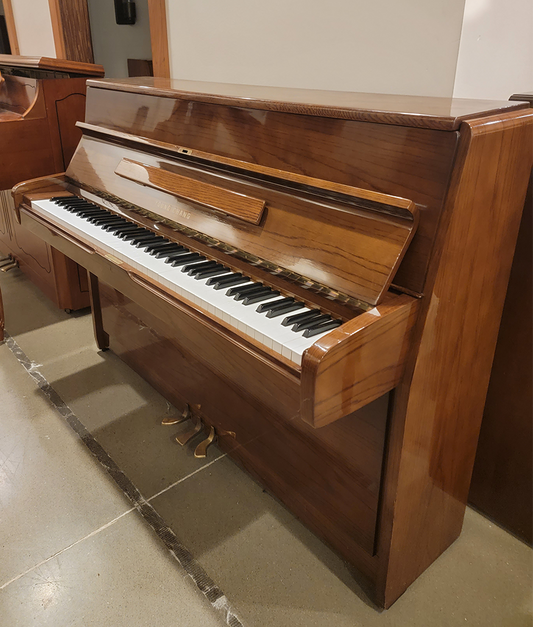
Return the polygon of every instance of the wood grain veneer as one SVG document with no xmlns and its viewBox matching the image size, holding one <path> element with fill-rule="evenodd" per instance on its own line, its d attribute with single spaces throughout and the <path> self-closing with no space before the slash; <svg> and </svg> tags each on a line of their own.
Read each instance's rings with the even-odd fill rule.
<svg viewBox="0 0 533 627">
<path fill-rule="evenodd" d="M 61 309 L 75 310 L 89 306 L 89 294 L 85 276 L 73 262 L 65 258 L 19 224 L 9 190 L 20 181 L 64 171 L 82 134 L 75 123 L 84 117 L 86 79 L 77 75 L 85 70 L 93 76 L 104 73 L 100 66 L 53 59 L 0 55 L 0 69 L 8 68 L 0 87 L 0 107 L 12 115 L 0 115 L 0 193 L 2 197 L 0 235 L 0 248 L 11 255 L 30 279 Z M 30 73 L 31 77 L 13 75 L 11 72 Z M 50 77 L 56 70 L 61 78 Z"/>
<path fill-rule="evenodd" d="M 150 26 L 151 47 L 152 51 L 153 71 L 154 76 L 165 78 L 170 78 L 170 65 L 169 56 L 168 35 L 165 0 L 148 0 L 148 6 Z"/>
<path fill-rule="evenodd" d="M 485 405 L 469 496 L 469 502 L 483 513 L 530 544 L 533 540 L 533 333 L 532 325 L 533 311 L 533 175 L 532 171 L 524 207 L 498 338 Z M 510 100 L 529 101 L 533 106 L 533 92 L 513 95 Z"/>
<path fill-rule="evenodd" d="M 80 62 L 72 60 L 33 56 L 0 55 L 0 67 L 46 70 L 57 72 L 63 72 L 73 76 L 98 76 L 102 77 L 104 74 L 104 68 L 100 65 L 89 63 Z"/>
<path fill-rule="evenodd" d="M 222 187 L 208 184 L 167 170 L 146 165 L 123 158 L 115 170 L 115 174 L 146 186 L 161 190 L 183 199 L 191 201 L 213 210 L 239 218 L 256 226 L 261 221 L 266 201 L 227 190 Z"/>
</svg>

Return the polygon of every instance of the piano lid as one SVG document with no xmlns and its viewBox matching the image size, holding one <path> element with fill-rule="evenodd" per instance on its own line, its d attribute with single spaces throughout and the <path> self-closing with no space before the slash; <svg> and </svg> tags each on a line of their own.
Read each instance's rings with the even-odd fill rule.
<svg viewBox="0 0 533 627">
<path fill-rule="evenodd" d="M 125 79 L 88 80 L 88 86 L 104 89 L 146 94 L 177 99 L 253 109 L 284 112 L 303 115 L 325 117 L 444 130 L 457 130 L 462 121 L 527 107 L 524 103 L 505 101 L 458 99 L 454 98 L 413 96 L 317 90 L 311 89 L 285 88 L 170 79 L 155 77 L 138 77 Z"/>
<path fill-rule="evenodd" d="M 26 70 L 59 73 L 63 73 L 69 76 L 90 76 L 103 77 L 105 73 L 103 66 L 99 65 L 68 60 L 44 57 L 26 56 L 8 55 L 2 54 L 0 57 L 0 72 L 10 69 L 15 68 L 21 71 Z M 37 74 L 32 75 L 37 78 Z"/>
</svg>

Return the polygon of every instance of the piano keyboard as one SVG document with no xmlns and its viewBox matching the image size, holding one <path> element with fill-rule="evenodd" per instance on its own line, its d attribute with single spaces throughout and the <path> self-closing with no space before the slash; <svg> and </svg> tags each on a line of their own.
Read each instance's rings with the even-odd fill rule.
<svg viewBox="0 0 533 627">
<path fill-rule="evenodd" d="M 295 299 L 282 296 L 279 292 L 184 247 L 81 198 L 75 197 L 62 197 L 46 200 L 32 201 L 32 207 L 36 213 L 70 232 L 83 241 L 107 252 L 147 276 L 173 294 L 198 306 L 213 316 L 297 364 L 301 364 L 303 352 L 319 338 L 342 324 L 340 320 L 334 319 L 316 309 L 311 309 Z"/>
</svg>

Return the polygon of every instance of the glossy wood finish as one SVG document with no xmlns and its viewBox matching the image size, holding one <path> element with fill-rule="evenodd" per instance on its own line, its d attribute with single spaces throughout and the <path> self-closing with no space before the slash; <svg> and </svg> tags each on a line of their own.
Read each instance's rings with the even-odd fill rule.
<svg viewBox="0 0 533 627">
<path fill-rule="evenodd" d="M 42 291 L 60 308 L 74 310 L 89 306 L 89 294 L 84 272 L 68 259 L 63 257 L 21 226 L 17 221 L 9 190 L 20 181 L 64 171 L 81 136 L 81 132 L 75 125 L 77 120 L 84 118 L 86 79 L 77 76 L 79 72 L 87 70 L 92 75 L 103 73 L 99 66 L 53 59 L 18 57 L 0 54 L 0 71 L 7 69 L 0 87 L 0 108 L 11 115 L 0 115 L 0 194 L 2 198 L 0 215 L 0 249 L 12 255 L 21 268 Z M 18 76 L 11 74 L 30 72 L 34 77 Z M 62 78 L 49 78 L 56 70 Z M 71 71 L 76 78 L 68 78 Z"/>
<path fill-rule="evenodd" d="M 491 366 L 520 217 L 533 156 L 533 116 L 526 109 L 502 116 L 465 123 L 462 128 L 460 148 L 433 260 L 415 334 L 416 351 L 411 352 L 411 365 L 398 389 L 391 424 L 383 501 L 381 536 L 378 547 L 382 559 L 378 582 L 380 600 L 386 608 L 460 533 L 467 497 Z"/>
<path fill-rule="evenodd" d="M 348 322 L 318 341 L 306 352 L 302 366 L 301 399 L 301 418 L 316 428 L 324 426 L 366 405 L 394 388 L 401 381 L 410 344 L 410 333 L 416 319 L 418 301 L 408 296 L 399 297 L 389 294 L 388 298 L 380 305 Z"/>
<path fill-rule="evenodd" d="M 50 71 L 68 74 L 70 77 L 81 76 L 89 77 L 93 76 L 104 77 L 104 68 L 100 65 L 58 58 L 30 56 L 0 55 L 0 68 L 20 68 L 26 70 L 33 70 Z"/>
<path fill-rule="evenodd" d="M 469 496 L 469 502 L 480 511 L 531 544 L 533 540 L 533 338 L 532 326 L 533 314 L 533 177 L 532 173 L 524 207 L 497 343 L 486 401 Z M 511 100 L 528 101 L 533 105 L 533 92 L 513 95 Z"/>
<path fill-rule="evenodd" d="M 170 68 L 167 24 L 166 13 L 166 5 L 165 0 L 148 0 L 148 5 L 153 66 L 153 75 L 159 77 L 166 78 L 170 78 Z"/>
<path fill-rule="evenodd" d="M 115 170 L 115 174 L 149 187 L 167 192 L 173 195 L 216 211 L 220 211 L 229 216 L 233 216 L 255 225 L 261 221 L 265 207 L 265 201 L 209 184 L 159 168 L 149 166 L 123 158 Z"/>
<path fill-rule="evenodd" d="M 407 209 L 405 216 L 389 215 L 395 204 L 403 208 L 411 205 L 403 200 L 376 194 L 373 201 L 367 191 L 362 200 L 355 196 L 332 198 L 332 194 L 316 189 L 313 195 L 288 189 L 289 182 L 285 180 L 285 188 L 266 181 L 259 186 L 239 174 L 205 168 L 193 162 L 178 163 L 84 136 L 67 171 L 67 176 L 82 187 L 102 190 L 152 213 L 216 239 L 224 244 L 255 256 L 275 269 L 279 267 L 301 275 L 306 282 L 317 281 L 366 303 L 376 304 L 386 291 L 412 237 L 416 226 L 415 218 Z M 252 199 L 267 206 L 264 219 L 256 225 L 237 219 L 227 219 L 228 202 L 217 211 L 207 210 L 195 203 L 186 202 L 172 194 L 155 191 L 153 183 L 146 187 L 146 168 L 150 168 L 152 178 L 167 179 L 173 174 L 189 180 L 188 187 L 195 185 L 212 190 L 217 188 L 220 200 L 223 194 Z M 127 178 L 123 159 L 137 163 L 142 159 L 144 167 L 128 168 Z M 233 215 L 235 215 L 235 201 L 232 197 Z M 365 210 L 369 204 L 376 210 Z"/>
<path fill-rule="evenodd" d="M 251 164 L 245 173 L 256 189 L 271 194 L 282 193 L 261 169 L 266 168 L 412 200 L 420 213 L 420 227 L 394 281 L 404 289 L 418 292 L 418 299 L 389 290 L 381 305 L 355 308 L 341 301 L 330 301 L 344 324 L 314 344 L 298 369 L 193 305 L 170 295 L 147 278 L 33 213 L 29 204 L 38 187 L 27 191 L 20 214 L 23 225 L 82 264 L 110 287 L 99 285 L 101 300 L 101 330 L 108 334 L 111 348 L 180 407 L 189 402 L 206 427 L 215 426 L 221 446 L 365 575 L 379 605 L 388 607 L 457 536 L 462 524 L 485 394 L 525 191 L 532 161 L 533 114 L 524 104 L 492 115 L 481 107 L 458 127 L 447 117 L 446 130 L 434 130 L 442 118 L 424 119 L 425 128 L 400 126 L 407 118 L 401 112 L 377 119 L 374 111 L 359 114 L 366 121 L 312 116 L 305 101 L 299 112 L 275 111 L 279 100 L 261 110 L 259 100 L 246 109 L 243 97 L 211 104 L 201 95 L 157 98 L 151 86 L 137 94 L 96 87 L 90 89 L 88 123 L 149 140 L 141 164 L 174 162 L 176 169 L 203 157 L 165 152 L 151 140 L 217 156 L 206 173 L 223 164 L 225 182 L 235 175 L 233 159 Z M 262 279 L 268 272 L 217 248 L 214 242 L 165 222 L 166 201 L 151 189 L 153 212 L 139 210 L 146 201 L 138 184 L 135 197 L 128 189 L 117 210 L 214 258 L 226 261 Z M 128 137 L 90 134 L 85 135 L 74 162 L 90 147 L 106 161 L 113 141 L 118 152 L 110 172 L 134 150 Z M 101 182 L 92 189 L 109 202 L 111 174 L 101 167 L 96 177 L 86 167 L 83 174 Z M 272 273 L 267 284 L 282 286 L 285 294 L 304 288 Z M 295 198 L 311 193 L 294 181 L 283 186 L 283 195 Z M 345 416 L 363 399 L 369 401 L 393 384 L 394 391 Z M 316 429 L 301 419 L 314 415 L 316 425 L 326 423 L 333 412 L 339 419 Z M 319 203 L 307 204 L 304 213 L 310 217 L 323 211 Z M 307 292 L 307 304 L 328 301 L 318 292 Z M 311 411 L 305 405 L 314 394 L 315 405 Z M 272 216 L 268 199 L 265 223 Z"/>
<path fill-rule="evenodd" d="M 457 142 L 457 133 L 318 117 L 218 105 L 145 95 L 142 89 L 137 94 L 90 88 L 87 95 L 87 123 L 153 140 L 228 159 L 248 163 L 250 167 L 268 168 L 268 177 L 275 170 L 411 200 L 419 208 L 420 219 L 416 233 L 397 272 L 395 283 L 413 292 L 421 293 L 450 175 Z"/>
<path fill-rule="evenodd" d="M 123 79 L 89 80 L 88 86 L 117 91 L 128 91 L 161 97 L 180 98 L 188 101 L 267 111 L 274 111 L 322 117 L 428 128 L 448 131 L 458 129 L 462 121 L 513 110 L 524 106 L 507 101 L 485 101 L 447 98 L 344 92 L 228 84 L 158 78 L 133 78 Z"/>
</svg>

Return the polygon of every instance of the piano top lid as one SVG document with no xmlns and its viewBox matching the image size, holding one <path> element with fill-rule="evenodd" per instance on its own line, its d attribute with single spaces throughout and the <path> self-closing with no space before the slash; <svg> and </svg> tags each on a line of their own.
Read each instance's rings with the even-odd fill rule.
<svg viewBox="0 0 533 627">
<path fill-rule="evenodd" d="M 464 120 L 476 118 L 528 107 L 528 103 L 504 101 L 457 99 L 451 98 L 362 93 L 293 88 L 285 88 L 170 79 L 155 77 L 138 77 L 126 79 L 88 80 L 88 86 L 105 89 L 231 106 L 315 116 L 444 130 L 456 130 Z"/>
<path fill-rule="evenodd" d="M 62 59 L 43 57 L 10 55 L 0 54 L 0 71 L 4 68 L 15 68 L 61 72 L 82 76 L 90 76 L 103 77 L 105 73 L 103 66 L 95 64 L 86 63 Z"/>
</svg>

